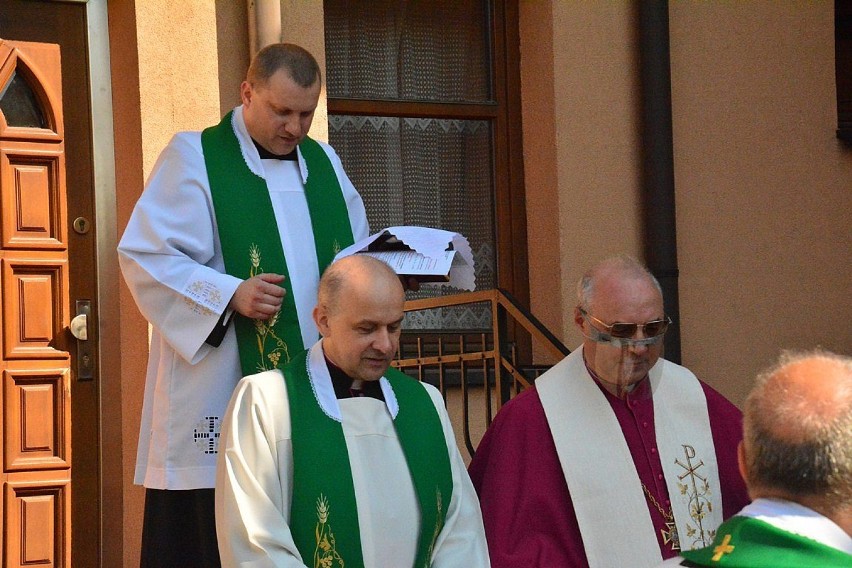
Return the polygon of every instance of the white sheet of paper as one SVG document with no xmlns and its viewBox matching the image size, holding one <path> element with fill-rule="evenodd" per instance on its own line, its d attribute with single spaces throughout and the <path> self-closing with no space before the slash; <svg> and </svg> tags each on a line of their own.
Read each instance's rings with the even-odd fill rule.
<svg viewBox="0 0 852 568">
<path fill-rule="evenodd" d="M 415 226 L 396 226 L 386 228 L 342 250 L 336 255 L 335 260 L 352 254 L 363 253 L 378 257 L 385 261 L 399 274 L 418 276 L 436 276 L 447 275 L 448 281 L 443 282 L 422 282 L 422 286 L 450 286 L 467 290 L 475 290 L 475 277 L 473 256 L 468 240 L 461 234 L 434 228 Z M 368 247 L 380 237 L 387 234 L 391 235 L 391 242 L 401 242 L 413 250 L 366 251 Z"/>
<path fill-rule="evenodd" d="M 369 255 L 382 260 L 392 267 L 397 274 L 417 276 L 432 276 L 449 275 L 453 260 L 458 253 L 454 251 L 443 251 L 440 256 L 428 257 L 416 251 L 367 251 L 360 253 Z"/>
</svg>

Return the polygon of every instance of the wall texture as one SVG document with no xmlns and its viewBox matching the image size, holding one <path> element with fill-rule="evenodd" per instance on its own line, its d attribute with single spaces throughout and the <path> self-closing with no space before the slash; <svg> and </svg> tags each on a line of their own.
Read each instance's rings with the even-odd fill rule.
<svg viewBox="0 0 852 568">
<path fill-rule="evenodd" d="M 144 377 L 147 355 L 147 325 L 136 307 L 128 289 L 122 281 L 119 289 L 120 369 L 114 371 L 120 374 L 120 400 L 103 401 L 105 405 L 120 405 L 122 445 L 121 469 L 104 471 L 105 479 L 121 479 L 121 502 L 112 501 L 111 506 L 121 508 L 122 520 L 121 527 L 104 525 L 104 562 L 127 567 L 139 565 L 139 541 L 141 533 L 143 491 L 132 484 Z M 116 226 L 119 237 L 142 188 L 144 178 L 141 144 L 141 120 L 139 102 L 138 50 L 136 44 L 136 28 L 135 7 L 132 2 L 114 2 L 108 4 L 116 169 Z M 115 409 L 107 409 L 105 413 L 113 414 Z"/>
<path fill-rule="evenodd" d="M 671 52 L 675 171 L 683 363 L 740 405 L 757 370 L 771 362 L 782 348 L 824 347 L 848 353 L 852 342 L 852 300 L 848 299 L 852 283 L 852 149 L 841 147 L 835 137 L 836 115 L 832 3 L 775 2 L 723 3 L 683 1 L 670 3 Z M 569 315 L 575 300 L 573 285 L 584 269 L 602 257 L 621 252 L 641 256 L 641 224 L 639 216 L 640 149 L 635 9 L 628 3 L 596 2 L 579 4 L 554 0 L 548 4 L 521 2 L 522 77 L 526 183 L 530 232 L 530 279 L 534 313 L 547 322 L 559 321 L 549 310 L 562 309 L 562 336 L 571 348 L 580 342 Z M 550 201 L 559 202 L 559 273 L 540 250 L 558 245 L 552 235 L 535 228 Z M 561 306 L 541 285 L 561 278 Z M 543 182 L 554 160 L 557 165 L 554 190 Z M 553 141 L 555 157 L 540 150 Z M 550 112 L 555 128 L 541 127 Z M 553 83 L 552 110 L 545 94 Z M 549 33 L 553 37 L 552 49 L 545 45 Z"/>
<path fill-rule="evenodd" d="M 142 139 L 145 175 L 149 174 L 159 153 L 177 130 L 198 130 L 218 122 L 220 118 L 216 15 L 214 2 L 183 2 L 177 10 L 174 3 L 167 0 L 146 0 L 136 3 L 136 11 L 139 59 L 140 95 L 142 122 Z"/>
<path fill-rule="evenodd" d="M 217 48 L 220 115 L 224 116 L 228 112 L 241 103 L 239 91 L 241 84 L 245 77 L 251 57 L 249 46 L 248 8 L 245 0 L 216 0 Z"/>
<path fill-rule="evenodd" d="M 832 2 L 783 2 L 713 3 L 688 1 L 670 3 L 675 154 L 681 307 L 684 363 L 740 404 L 757 369 L 773 361 L 780 348 L 810 348 L 818 345 L 848 353 L 852 344 L 852 230 L 852 149 L 841 147 L 835 136 L 837 122 L 834 71 L 834 11 Z"/>
<path fill-rule="evenodd" d="M 568 347 L 572 349 L 582 341 L 574 327 L 570 311 L 576 303 L 575 284 L 586 268 L 603 258 L 618 253 L 641 254 L 640 213 L 637 206 L 640 172 L 637 60 L 632 4 L 625 2 L 580 3 L 553 1 L 552 5 L 553 21 L 553 39 L 554 107 L 559 204 L 560 274 L 563 307 L 562 334 Z M 535 124 L 525 123 L 525 140 L 535 136 Z M 531 274 L 531 289 L 541 282 L 549 282 Z M 525 171 L 535 170 L 539 165 L 525 161 Z M 527 184 L 527 192 L 534 192 L 536 187 Z M 531 243 L 531 249 L 545 244 Z"/>
</svg>

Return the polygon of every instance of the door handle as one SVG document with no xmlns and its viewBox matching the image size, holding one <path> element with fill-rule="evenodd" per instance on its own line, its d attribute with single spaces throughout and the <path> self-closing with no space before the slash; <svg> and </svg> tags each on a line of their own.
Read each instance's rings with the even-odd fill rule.
<svg viewBox="0 0 852 568">
<path fill-rule="evenodd" d="M 69 327 L 70 332 L 76 339 L 77 350 L 76 365 L 76 377 L 78 381 L 89 381 L 94 379 L 94 367 L 93 344 L 89 340 L 89 317 L 91 313 L 91 300 L 76 300 L 76 310 L 77 314 L 71 321 Z"/>
<path fill-rule="evenodd" d="M 72 335 L 79 341 L 86 341 L 88 338 L 88 313 L 80 313 L 72 319 L 69 328 Z"/>
</svg>

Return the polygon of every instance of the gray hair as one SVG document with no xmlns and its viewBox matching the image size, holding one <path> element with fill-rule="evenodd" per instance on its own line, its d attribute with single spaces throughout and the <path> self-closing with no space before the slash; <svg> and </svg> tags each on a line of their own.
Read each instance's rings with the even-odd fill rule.
<svg viewBox="0 0 852 568">
<path fill-rule="evenodd" d="M 662 297 L 662 290 L 658 281 L 646 266 L 631 256 L 624 254 L 604 259 L 585 272 L 578 282 L 576 286 L 578 306 L 585 311 L 589 311 L 593 295 L 595 279 L 602 273 L 609 271 L 614 271 L 626 276 L 645 278 L 652 284 Z"/>
<path fill-rule="evenodd" d="M 744 415 L 744 442 L 746 449 L 746 466 L 749 485 L 776 490 L 792 497 L 817 497 L 829 513 L 852 505 L 852 358 L 822 350 L 809 352 L 784 352 L 778 363 L 757 375 L 754 388 L 746 400 Z M 830 397 L 819 398 L 789 384 L 787 373 L 791 366 L 807 360 L 821 360 L 837 367 L 840 376 L 836 388 L 832 388 Z M 814 375 L 813 382 L 821 381 L 823 377 Z"/>
<path fill-rule="evenodd" d="M 252 60 L 247 73 L 247 80 L 252 86 L 264 85 L 278 70 L 285 69 L 293 81 L 302 88 L 309 88 L 321 80 L 321 71 L 316 59 L 306 50 L 298 45 L 287 43 L 275 43 L 267 46 L 260 50 Z"/>
</svg>

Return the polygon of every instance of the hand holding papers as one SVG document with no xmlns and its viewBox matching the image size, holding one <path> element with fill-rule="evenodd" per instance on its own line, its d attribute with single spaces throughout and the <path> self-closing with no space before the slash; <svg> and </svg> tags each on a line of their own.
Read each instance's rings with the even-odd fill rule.
<svg viewBox="0 0 852 568">
<path fill-rule="evenodd" d="M 468 240 L 461 234 L 433 228 L 413 226 L 399 226 L 387 228 L 360 241 L 341 251 L 336 255 L 335 260 L 354 254 L 368 254 L 382 260 L 391 266 L 398 275 L 405 276 L 412 276 L 424 285 L 451 286 L 472 291 L 475 287 L 475 279 L 472 253 Z"/>
</svg>

